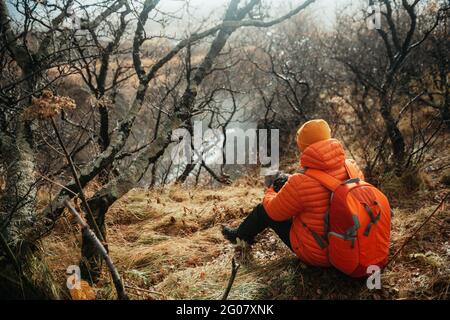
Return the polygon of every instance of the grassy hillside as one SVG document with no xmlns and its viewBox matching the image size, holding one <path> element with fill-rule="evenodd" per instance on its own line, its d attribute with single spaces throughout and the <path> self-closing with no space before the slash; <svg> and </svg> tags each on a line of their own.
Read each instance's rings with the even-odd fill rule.
<svg viewBox="0 0 450 320">
<path fill-rule="evenodd" d="M 304 265 L 285 247 L 270 230 L 259 236 L 259 242 L 251 248 L 234 247 L 223 239 L 220 230 L 223 224 L 236 226 L 253 206 L 260 202 L 263 195 L 263 187 L 256 179 L 246 178 L 235 182 L 232 186 L 217 188 L 198 188 L 190 189 L 174 186 L 150 191 L 135 189 L 113 207 L 108 214 L 107 227 L 110 253 L 123 277 L 130 296 L 136 299 L 219 299 L 226 286 L 231 270 L 231 258 L 236 256 L 241 265 L 229 298 L 234 299 L 361 299 L 450 298 L 450 208 L 441 208 L 436 217 L 428 223 L 408 245 L 382 276 L 382 290 L 369 291 L 364 281 L 351 279 L 332 269 L 322 269 Z M 435 197 L 446 192 L 445 187 L 438 183 L 434 191 L 424 190 L 395 201 L 391 252 L 395 252 L 412 232 L 436 207 Z M 45 241 L 45 250 L 50 267 L 57 276 L 55 280 L 62 288 L 65 283 L 65 269 L 79 260 L 79 239 L 75 224 L 66 218 L 60 222 L 57 231 Z M 110 284 L 109 276 L 106 272 L 94 291 L 99 299 L 113 298 L 115 293 Z"/>
</svg>

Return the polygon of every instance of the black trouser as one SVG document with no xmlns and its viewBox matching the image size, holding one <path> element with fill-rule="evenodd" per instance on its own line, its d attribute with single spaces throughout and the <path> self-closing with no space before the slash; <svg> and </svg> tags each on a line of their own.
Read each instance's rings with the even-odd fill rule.
<svg viewBox="0 0 450 320">
<path fill-rule="evenodd" d="M 253 210 L 250 214 L 240 225 L 237 230 L 237 237 L 249 243 L 253 243 L 255 236 L 262 232 L 267 228 L 271 228 L 288 247 L 291 248 L 290 240 L 289 235 L 292 224 L 292 219 L 284 221 L 275 221 L 269 217 L 262 204 L 258 204 Z"/>
</svg>

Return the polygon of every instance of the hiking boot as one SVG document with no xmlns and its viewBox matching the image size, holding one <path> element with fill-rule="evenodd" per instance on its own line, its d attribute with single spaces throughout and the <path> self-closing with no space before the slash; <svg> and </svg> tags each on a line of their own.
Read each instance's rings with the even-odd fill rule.
<svg viewBox="0 0 450 320">
<path fill-rule="evenodd" d="M 237 231 L 237 227 L 236 229 L 225 226 L 222 229 L 222 233 L 225 239 L 226 239 L 232 243 L 233 244 L 237 244 L 237 238 L 238 236 Z"/>
</svg>

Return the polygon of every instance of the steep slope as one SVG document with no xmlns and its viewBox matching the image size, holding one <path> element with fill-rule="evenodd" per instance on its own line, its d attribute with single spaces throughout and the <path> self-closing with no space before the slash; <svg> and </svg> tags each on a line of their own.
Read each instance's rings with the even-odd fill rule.
<svg viewBox="0 0 450 320">
<path fill-rule="evenodd" d="M 365 281 L 350 279 L 334 270 L 309 267 L 300 262 L 269 230 L 260 235 L 258 243 L 251 248 L 234 247 L 223 239 L 220 230 L 223 224 L 236 226 L 263 197 L 263 187 L 253 179 L 241 179 L 231 186 L 219 188 L 195 188 L 191 189 L 175 186 L 149 191 L 138 189 L 132 191 L 108 212 L 108 234 L 110 254 L 122 274 L 129 293 L 134 299 L 219 299 L 225 289 L 231 270 L 231 258 L 236 255 L 241 266 L 229 297 L 233 299 L 338 299 L 435 298 L 448 299 L 450 282 L 450 212 L 448 208 L 441 209 L 436 218 L 431 221 L 404 250 L 382 277 L 382 290 L 368 290 Z M 424 191 L 416 193 L 413 205 L 397 206 L 393 222 L 392 252 L 396 251 L 410 234 L 436 206 L 433 197 L 445 191 L 441 190 L 432 194 Z M 65 283 L 65 270 L 68 265 L 77 263 L 79 256 L 77 247 L 78 235 L 76 228 L 69 220 L 61 223 L 57 232 L 46 241 L 49 263 L 58 276 L 57 281 L 61 284 Z M 98 298 L 114 298 L 107 272 L 96 288 Z M 70 237 L 70 232 L 74 232 L 75 238 Z"/>
</svg>

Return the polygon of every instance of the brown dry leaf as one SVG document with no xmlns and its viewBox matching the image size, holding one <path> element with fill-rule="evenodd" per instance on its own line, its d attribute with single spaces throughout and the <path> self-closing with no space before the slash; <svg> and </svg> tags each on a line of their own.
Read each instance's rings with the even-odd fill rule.
<svg viewBox="0 0 450 320">
<path fill-rule="evenodd" d="M 80 285 L 80 289 L 70 289 L 70 294 L 73 300 L 94 300 L 96 299 L 96 295 L 94 289 L 90 286 L 88 282 L 81 280 Z"/>
<path fill-rule="evenodd" d="M 74 100 L 68 97 L 64 96 L 59 96 L 55 95 L 49 90 L 44 90 L 42 94 L 39 98 L 33 97 L 31 105 L 26 108 L 25 109 L 22 114 L 22 118 L 29 121 L 37 119 L 42 120 L 48 119 L 60 113 L 61 110 L 66 110 L 73 109 L 77 106 Z"/>
</svg>

